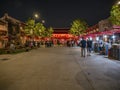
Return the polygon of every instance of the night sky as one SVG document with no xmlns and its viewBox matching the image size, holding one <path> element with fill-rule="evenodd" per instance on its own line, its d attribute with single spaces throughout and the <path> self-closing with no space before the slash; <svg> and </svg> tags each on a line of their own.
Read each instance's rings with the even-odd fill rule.
<svg viewBox="0 0 120 90">
<path fill-rule="evenodd" d="M 41 21 L 43 18 L 45 21 L 45 26 L 47 27 L 52 26 L 54 28 L 65 28 L 70 27 L 71 24 L 73 20 L 80 18 L 85 19 L 89 25 L 90 26 L 94 25 L 94 24 L 98 23 L 99 20 L 105 19 L 110 16 L 110 11 L 112 6 L 116 0 L 70 0 L 72 1 L 68 0 L 1 0 L 0 5 L 0 16 L 1 18 L 4 14 L 5 13 L 9 13 L 7 14 L 21 21 L 25 22 L 29 17 L 33 17 L 34 13 L 38 13 L 40 14 L 40 18 L 37 20 Z"/>
</svg>

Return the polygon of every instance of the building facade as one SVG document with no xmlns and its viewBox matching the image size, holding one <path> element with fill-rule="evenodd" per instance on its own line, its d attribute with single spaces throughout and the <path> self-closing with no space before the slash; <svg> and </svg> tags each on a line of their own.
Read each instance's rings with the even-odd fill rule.
<svg viewBox="0 0 120 90">
<path fill-rule="evenodd" d="M 5 48 L 7 44 L 8 40 L 8 25 L 6 21 L 0 19 L 0 48 Z"/>
<path fill-rule="evenodd" d="M 25 43 L 25 40 L 24 42 L 25 39 L 22 39 L 25 37 L 23 33 L 25 24 L 22 22 L 16 19 L 11 17 L 12 16 L 8 16 L 8 14 L 4 14 L 4 16 L 0 19 L 2 20 L 6 22 L 7 22 L 6 28 L 7 30 L 8 43 L 8 47 L 10 43 L 15 43 L 13 44 L 19 45 Z"/>
<path fill-rule="evenodd" d="M 112 28 L 112 23 L 107 19 L 105 19 L 98 22 L 99 28 L 100 33 L 101 32 L 109 30 L 113 29 Z"/>
</svg>

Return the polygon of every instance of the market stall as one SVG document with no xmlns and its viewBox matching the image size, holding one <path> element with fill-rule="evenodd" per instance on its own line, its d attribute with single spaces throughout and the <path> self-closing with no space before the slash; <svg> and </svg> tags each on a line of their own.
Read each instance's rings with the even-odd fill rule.
<svg viewBox="0 0 120 90">
<path fill-rule="evenodd" d="M 120 44 L 113 44 L 111 49 L 109 51 L 108 57 L 113 59 L 120 60 Z"/>
</svg>

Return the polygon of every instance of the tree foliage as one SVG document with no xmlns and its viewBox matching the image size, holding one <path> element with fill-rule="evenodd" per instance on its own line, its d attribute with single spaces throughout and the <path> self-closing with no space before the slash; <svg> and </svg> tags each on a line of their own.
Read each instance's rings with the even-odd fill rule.
<svg viewBox="0 0 120 90">
<path fill-rule="evenodd" d="M 31 19 L 28 19 L 28 21 L 26 21 L 25 32 L 26 34 L 33 35 L 33 32 L 35 24 L 35 20 Z"/>
<path fill-rule="evenodd" d="M 120 25 L 120 5 L 119 4 L 115 4 L 114 6 L 113 4 L 111 11 L 110 12 L 111 16 L 110 17 L 110 21 L 111 21 L 113 25 Z"/>
<path fill-rule="evenodd" d="M 35 20 L 31 19 L 28 19 L 28 21 L 26 23 L 25 29 L 25 33 L 32 36 L 41 36 L 42 37 L 44 33 L 46 28 L 45 27 L 43 24 L 38 22 L 39 23 L 35 23 Z"/>
<path fill-rule="evenodd" d="M 25 33 L 28 35 L 34 36 L 47 37 L 51 37 L 51 36 L 53 32 L 53 28 L 51 27 L 48 28 L 48 29 L 43 25 L 44 24 L 39 22 L 37 23 L 36 24 L 34 19 L 28 19 L 28 21 L 26 23 L 25 29 Z"/>
<path fill-rule="evenodd" d="M 44 37 L 44 35 L 43 35 L 46 29 L 42 23 L 37 23 L 36 22 L 34 31 L 36 36 L 39 36 Z"/>
<path fill-rule="evenodd" d="M 48 33 L 48 37 L 51 37 L 54 31 L 52 27 L 49 27 L 47 31 Z"/>
<path fill-rule="evenodd" d="M 84 32 L 87 28 L 88 26 L 85 20 L 79 19 L 77 19 L 73 21 L 71 25 L 70 32 L 71 34 L 79 36 L 79 35 L 84 33 Z"/>
</svg>

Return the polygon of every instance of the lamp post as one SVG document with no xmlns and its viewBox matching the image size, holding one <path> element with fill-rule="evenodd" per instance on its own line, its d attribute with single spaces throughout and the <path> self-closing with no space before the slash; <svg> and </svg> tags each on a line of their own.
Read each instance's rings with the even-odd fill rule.
<svg viewBox="0 0 120 90">
<path fill-rule="evenodd" d="M 39 18 L 39 15 L 37 14 L 34 15 L 35 18 Z"/>
<path fill-rule="evenodd" d="M 42 20 L 43 25 L 45 22 L 45 20 Z"/>
<path fill-rule="evenodd" d="M 35 21 L 39 21 L 38 19 L 40 19 L 40 21 L 42 24 L 46 23 L 45 22 L 45 20 L 42 20 L 39 13 L 34 13 L 34 19 Z"/>
<path fill-rule="evenodd" d="M 120 5 L 120 1 L 119 0 L 117 4 Z"/>
<path fill-rule="evenodd" d="M 33 17 L 36 22 L 39 18 L 40 17 L 38 13 L 35 13 L 33 16 Z"/>
</svg>

